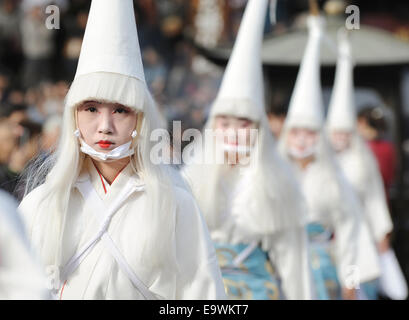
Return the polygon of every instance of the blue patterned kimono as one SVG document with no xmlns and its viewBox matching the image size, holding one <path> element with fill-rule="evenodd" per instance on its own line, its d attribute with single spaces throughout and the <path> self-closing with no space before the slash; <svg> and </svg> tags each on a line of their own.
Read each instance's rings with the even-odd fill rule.
<svg viewBox="0 0 409 320">
<path fill-rule="evenodd" d="M 316 290 L 315 295 L 316 299 L 321 300 L 337 300 L 342 299 L 342 293 L 341 286 L 339 282 L 335 265 L 329 251 L 329 244 L 331 235 L 320 223 L 311 223 L 307 225 L 307 230 L 309 241 L 309 251 L 310 261 L 314 284 Z"/>
<path fill-rule="evenodd" d="M 250 254 L 238 267 L 233 266 L 233 260 L 244 250 L 249 246 L 246 244 L 241 244 L 235 245 L 215 243 L 216 252 L 219 264 L 221 268 L 224 283 L 227 295 L 231 299 L 256 300 L 277 300 L 284 299 L 279 281 L 268 258 L 268 254 L 258 246 Z"/>
</svg>

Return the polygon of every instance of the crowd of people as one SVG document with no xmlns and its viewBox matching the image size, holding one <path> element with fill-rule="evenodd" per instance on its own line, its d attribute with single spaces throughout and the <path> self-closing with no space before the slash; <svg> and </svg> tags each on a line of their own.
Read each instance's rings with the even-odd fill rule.
<svg viewBox="0 0 409 320">
<path fill-rule="evenodd" d="M 2 152 L 0 186 L 10 192 L 14 192 L 18 181 L 18 176 L 23 170 L 25 166 L 36 154 L 52 151 L 58 137 L 65 96 L 75 73 L 87 20 L 90 1 L 81 0 L 71 1 L 27 1 L 1 0 L 0 5 L 0 97 L 2 125 L 4 129 L 4 138 L 11 145 L 2 145 Z M 201 128 L 206 118 L 210 103 L 214 98 L 222 76 L 222 69 L 214 65 L 199 55 L 193 44 L 185 39 L 182 34 L 188 7 L 184 1 L 136 1 L 135 11 L 138 24 L 138 30 L 145 70 L 146 81 L 158 105 L 163 117 L 171 124 L 173 120 L 181 120 L 183 128 Z M 56 3 L 60 9 L 60 29 L 47 30 L 44 22 L 49 15 L 45 12 L 46 5 Z"/>
</svg>

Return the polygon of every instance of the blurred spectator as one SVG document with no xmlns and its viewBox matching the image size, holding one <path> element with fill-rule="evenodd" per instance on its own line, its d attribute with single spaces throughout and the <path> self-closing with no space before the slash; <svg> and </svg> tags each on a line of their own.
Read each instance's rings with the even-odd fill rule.
<svg viewBox="0 0 409 320">
<path fill-rule="evenodd" d="M 28 118 L 32 121 L 39 123 L 43 123 L 45 119 L 46 115 L 44 109 L 43 111 L 43 106 L 40 102 L 42 98 L 41 97 L 41 91 L 39 88 L 35 87 L 31 87 L 26 91 L 25 98 L 25 102 L 28 107 L 27 112 Z"/>
<path fill-rule="evenodd" d="M 380 107 L 369 106 L 362 108 L 358 115 L 358 129 L 363 138 L 367 141 L 370 148 L 374 154 L 377 160 L 384 183 L 387 194 L 394 181 L 397 164 L 397 159 L 395 147 L 393 143 L 385 139 L 385 134 L 388 128 L 383 110 Z"/>
<path fill-rule="evenodd" d="M 160 22 L 160 28 L 165 37 L 169 38 L 173 38 L 178 36 L 182 33 L 183 29 L 183 22 L 185 13 L 186 1 L 182 0 L 164 1 L 158 0 L 156 3 L 158 14 L 158 18 Z"/>
<path fill-rule="evenodd" d="M 4 0 L 0 2 L 0 61 L 5 65 L 13 72 L 17 72 L 22 60 L 20 27 L 19 26 L 21 20 L 19 8 L 20 0 Z"/>
<path fill-rule="evenodd" d="M 46 27 L 46 21 L 45 8 L 40 5 L 36 5 L 36 1 L 31 5 L 27 5 L 24 12 L 24 16 L 21 22 L 22 44 L 23 52 L 25 59 L 23 75 L 23 83 L 26 88 L 35 85 L 44 80 L 51 80 L 52 76 L 52 59 L 55 52 L 54 32 Z"/>
<path fill-rule="evenodd" d="M 44 83 L 40 86 L 42 93 L 42 98 L 43 98 L 42 102 L 43 104 L 42 109 L 46 116 L 54 114 L 62 114 L 64 106 L 64 97 L 66 93 L 65 86 L 67 85 L 63 82 L 59 82 L 55 84 L 53 83 Z"/>
<path fill-rule="evenodd" d="M 2 101 L 6 98 L 5 97 L 9 84 L 10 81 L 9 76 L 5 70 L 0 70 L 0 101 Z"/>
<path fill-rule="evenodd" d="M 42 141 L 41 148 L 42 152 L 49 153 L 54 151 L 57 145 L 58 140 L 60 136 L 62 121 L 62 116 L 57 114 L 50 116 L 46 121 L 42 129 Z"/>
<path fill-rule="evenodd" d="M 152 47 L 146 47 L 142 52 L 144 64 L 145 79 L 154 96 L 158 96 L 158 95 L 162 94 L 165 86 L 165 80 L 167 75 L 167 71 L 166 67 L 161 58 L 158 52 Z"/>
<path fill-rule="evenodd" d="M 82 44 L 82 40 L 85 30 L 86 25 L 88 18 L 88 10 L 81 10 L 71 16 L 67 16 L 64 20 L 64 28 L 66 40 L 63 46 L 63 51 L 62 53 L 64 61 L 64 79 L 71 80 L 75 76 L 76 68 L 78 61 Z"/>
<path fill-rule="evenodd" d="M 26 167 L 40 154 L 40 150 L 42 126 L 34 122 L 27 120 L 22 122 L 23 132 L 19 139 L 18 144 L 14 149 L 9 160 L 8 170 L 12 173 L 14 178 L 10 184 L 12 194 L 14 195 L 20 202 L 24 195 L 24 185 L 20 183 L 21 175 Z"/>
<path fill-rule="evenodd" d="M 288 111 L 289 99 L 284 97 L 283 95 L 277 94 L 272 100 L 268 107 L 266 111 L 267 111 L 268 119 L 271 131 L 277 139 L 280 137 L 282 130 L 286 117 Z"/>
<path fill-rule="evenodd" d="M 15 132 L 19 138 L 23 133 L 22 130 L 21 123 L 27 120 L 28 118 L 27 113 L 27 109 L 26 105 L 22 104 L 17 104 L 19 105 L 10 105 L 11 110 L 10 110 L 8 118 L 9 123 L 10 123 L 13 128 L 13 132 Z"/>
<path fill-rule="evenodd" d="M 25 96 L 24 91 L 20 89 L 16 88 L 10 88 L 7 94 L 7 98 L 6 98 L 9 103 L 13 105 L 20 105 L 24 104 Z"/>
<path fill-rule="evenodd" d="M 194 23 L 195 33 L 194 37 L 196 42 L 201 45 L 207 47 L 215 47 L 218 43 L 222 35 L 224 24 L 223 6 L 222 6 L 220 1 L 216 0 L 196 0 L 195 3 L 195 14 Z"/>
<path fill-rule="evenodd" d="M 0 105 L 0 119 L 6 121 L 9 127 L 13 134 L 18 138 L 23 134 L 23 129 L 20 123 L 27 119 L 27 108 L 25 104 L 17 105 L 13 105 L 9 103 L 5 102 Z"/>
<path fill-rule="evenodd" d="M 20 137 L 18 146 L 14 149 L 10 158 L 9 169 L 16 173 L 21 173 L 25 167 L 28 162 L 32 159 L 36 157 L 40 150 L 40 140 L 42 129 L 42 125 L 26 120 L 21 123 L 24 131 L 22 136 Z"/>
<path fill-rule="evenodd" d="M 46 118 L 54 114 L 62 114 L 64 107 L 64 99 L 66 94 L 68 90 L 68 83 L 64 81 L 59 81 L 55 83 L 45 82 L 36 87 L 32 87 L 28 89 L 25 95 L 24 99 L 26 105 L 28 105 L 28 109 L 27 114 L 29 119 L 37 123 L 42 124 L 45 122 Z"/>
<path fill-rule="evenodd" d="M 11 108 L 7 106 L 2 105 L 0 109 L 0 141 L 2 141 L 0 145 L 0 188 L 10 193 L 13 192 L 16 185 L 17 178 L 17 174 L 9 168 L 9 164 L 12 154 L 15 149 L 17 145 L 18 135 L 19 134 L 14 124 L 10 121 L 9 117 L 11 113 Z"/>
<path fill-rule="evenodd" d="M 228 0 L 225 5 L 225 18 L 226 22 L 224 28 L 224 40 L 228 43 L 234 43 L 234 41 L 239 29 L 241 19 L 244 12 L 245 7 L 247 3 L 247 0 Z"/>
</svg>

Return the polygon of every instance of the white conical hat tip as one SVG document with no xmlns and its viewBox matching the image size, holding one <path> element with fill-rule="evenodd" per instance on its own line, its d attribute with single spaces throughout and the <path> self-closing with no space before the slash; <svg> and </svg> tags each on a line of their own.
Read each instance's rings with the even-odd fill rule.
<svg viewBox="0 0 409 320">
<path fill-rule="evenodd" d="M 243 17 L 233 51 L 225 71 L 221 87 L 211 111 L 211 116 L 225 114 L 252 119 L 254 121 L 260 121 L 263 115 L 264 107 L 264 87 L 262 71 L 261 52 L 265 19 L 267 12 L 267 8 L 268 0 L 249 0 Z"/>
<path fill-rule="evenodd" d="M 141 56 L 134 13 L 133 0 L 93 0 L 92 2 L 76 74 L 75 78 L 85 74 L 96 72 L 107 72 L 116 73 L 137 78 L 142 81 L 145 81 Z"/>
<path fill-rule="evenodd" d="M 356 126 L 356 113 L 354 99 L 353 70 L 353 65 L 350 42 L 347 36 L 343 33 L 339 33 L 339 44 L 338 48 L 339 52 L 338 57 L 336 73 L 333 91 L 330 102 L 327 123 L 328 127 L 332 129 L 347 131 L 353 131 Z"/>
<path fill-rule="evenodd" d="M 292 127 L 303 127 L 318 130 L 322 127 L 324 119 L 323 110 L 322 90 L 320 80 L 320 48 L 325 22 L 323 18 L 318 16 L 310 16 L 307 21 L 309 31 L 309 35 L 305 52 L 301 64 L 292 96 L 290 102 L 286 125 Z"/>
</svg>

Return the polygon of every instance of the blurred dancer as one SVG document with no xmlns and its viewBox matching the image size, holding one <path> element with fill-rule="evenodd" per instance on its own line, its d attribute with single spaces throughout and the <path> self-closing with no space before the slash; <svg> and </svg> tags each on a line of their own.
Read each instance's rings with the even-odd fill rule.
<svg viewBox="0 0 409 320">
<path fill-rule="evenodd" d="M 184 168 L 184 173 L 190 183 L 204 215 L 214 241 L 228 296 L 233 299 L 311 299 L 310 274 L 307 251 L 303 199 L 290 169 L 278 155 L 273 137 L 270 131 L 264 107 L 264 89 L 262 73 L 261 48 L 264 22 L 266 14 L 267 0 L 250 0 L 247 5 L 238 36 L 217 97 L 213 104 L 204 132 L 205 136 L 202 155 L 216 156 L 206 161 L 198 156 Z M 217 134 L 208 136 L 209 131 Z"/>
<path fill-rule="evenodd" d="M 375 159 L 363 140 L 358 133 L 355 105 L 353 79 L 353 66 L 352 55 L 349 40 L 345 33 L 340 33 L 339 48 L 339 54 L 334 89 L 330 103 L 327 124 L 328 135 L 337 158 L 345 175 L 359 197 L 362 206 L 364 222 L 369 228 L 371 242 L 363 241 L 358 252 L 358 264 L 360 269 L 363 292 L 368 299 L 377 299 L 379 287 L 378 279 L 381 275 L 378 253 L 382 256 L 392 254 L 389 242 L 389 236 L 392 231 L 393 226 L 386 201 L 383 183 Z M 375 262 L 373 252 L 374 244 L 376 249 Z M 398 287 L 403 286 L 398 283 Z M 384 270 L 383 272 L 392 272 Z"/>
<path fill-rule="evenodd" d="M 288 113 L 280 141 L 280 150 L 291 162 L 296 170 L 308 205 L 308 231 L 310 242 L 310 258 L 316 291 L 315 297 L 319 299 L 355 299 L 356 270 L 356 249 L 359 227 L 359 220 L 355 212 L 357 202 L 351 194 L 327 144 L 323 131 L 323 111 L 319 60 L 320 44 L 323 36 L 324 22 L 323 17 L 311 15 L 308 19 L 309 38 L 291 99 Z"/>
</svg>

